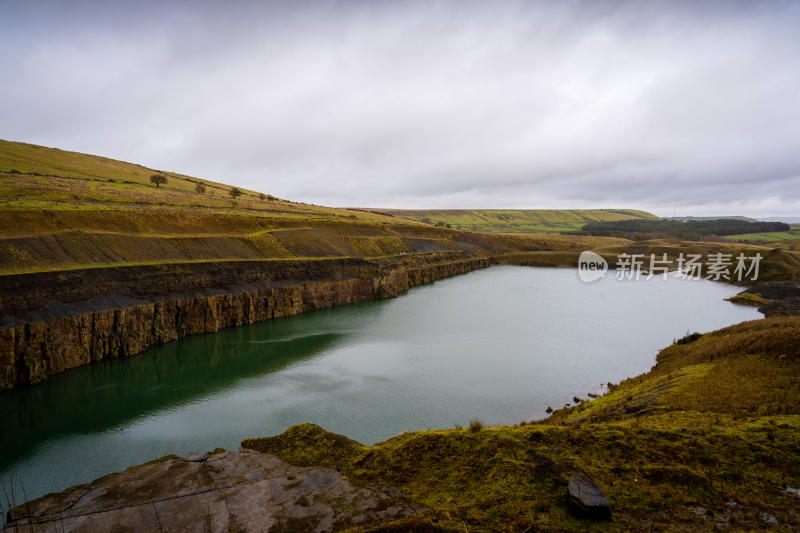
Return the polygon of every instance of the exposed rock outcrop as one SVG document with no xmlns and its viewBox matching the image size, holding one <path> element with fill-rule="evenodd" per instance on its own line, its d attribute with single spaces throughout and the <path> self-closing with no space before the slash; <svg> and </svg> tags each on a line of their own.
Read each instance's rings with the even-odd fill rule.
<svg viewBox="0 0 800 533">
<path fill-rule="evenodd" d="M 410 502 L 395 488 L 383 486 L 356 486 L 337 470 L 321 467 L 295 467 L 272 455 L 244 450 L 238 453 L 217 450 L 204 455 L 185 459 L 172 455 L 100 478 L 91 483 L 73 487 L 61 493 L 48 495 L 9 511 L 5 531 L 71 532 L 84 531 L 203 531 L 210 532 L 247 531 L 291 531 L 320 532 L 336 531 L 356 526 L 373 526 L 414 515 L 422 509 Z"/>
<path fill-rule="evenodd" d="M 84 302 L 49 307 L 66 310 L 63 315 L 39 319 L 19 320 L 0 330 L 0 389 L 40 382 L 55 374 L 99 360 L 135 355 L 152 345 L 164 343 L 194 334 L 212 332 L 225 328 L 290 316 L 305 312 L 371 300 L 395 297 L 414 286 L 488 266 L 492 263 L 486 257 L 430 263 L 383 266 L 363 261 L 326 265 L 308 265 L 298 262 L 293 272 L 284 266 L 267 272 L 247 272 L 241 277 L 232 276 L 226 281 L 238 283 L 223 289 L 206 288 L 193 294 L 180 294 L 145 300 L 153 296 L 141 292 L 130 294 L 126 298 L 138 298 L 135 304 L 122 307 L 109 306 L 87 311 Z M 189 287 L 188 280 L 165 278 L 160 283 L 183 288 Z M 200 280 L 209 288 L 213 278 Z M 120 288 L 109 285 L 108 289 Z"/>
<path fill-rule="evenodd" d="M 762 283 L 746 290 L 738 296 L 749 295 L 756 295 L 766 302 L 757 309 L 767 317 L 780 316 L 787 316 L 800 315 L 800 281 L 783 280 L 785 281 L 773 281 Z"/>
</svg>

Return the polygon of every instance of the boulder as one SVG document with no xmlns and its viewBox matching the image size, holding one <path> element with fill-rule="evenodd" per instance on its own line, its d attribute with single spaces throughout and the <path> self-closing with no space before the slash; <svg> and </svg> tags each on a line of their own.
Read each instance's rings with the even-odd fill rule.
<svg viewBox="0 0 800 533">
<path fill-rule="evenodd" d="M 611 514 L 610 503 L 605 494 L 589 476 L 583 473 L 572 474 L 569 480 L 568 491 L 570 505 L 579 515 L 592 518 L 610 518 Z"/>
</svg>

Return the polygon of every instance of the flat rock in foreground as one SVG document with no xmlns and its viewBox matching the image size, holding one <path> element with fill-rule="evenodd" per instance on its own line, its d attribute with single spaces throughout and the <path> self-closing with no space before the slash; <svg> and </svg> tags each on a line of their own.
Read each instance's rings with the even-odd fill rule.
<svg viewBox="0 0 800 533">
<path fill-rule="evenodd" d="M 338 471 L 322 467 L 295 467 L 272 455 L 244 450 L 236 453 L 222 451 L 188 459 L 169 456 L 100 478 L 89 484 L 75 486 L 61 493 L 48 495 L 11 510 L 5 531 L 28 531 L 31 525 L 37 532 L 148 531 L 265 531 L 282 531 L 327 532 L 349 527 L 375 525 L 415 514 L 420 509 L 402 496 L 398 490 L 390 487 L 364 487 L 353 485 Z"/>
</svg>

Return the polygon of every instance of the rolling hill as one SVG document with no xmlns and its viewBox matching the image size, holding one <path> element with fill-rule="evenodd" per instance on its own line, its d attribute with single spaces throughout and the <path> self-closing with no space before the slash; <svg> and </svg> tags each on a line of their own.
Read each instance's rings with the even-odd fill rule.
<svg viewBox="0 0 800 533">
<path fill-rule="evenodd" d="M 303 259 L 342 257 L 373 258 L 439 253 L 513 252 L 523 250 L 572 250 L 594 241 L 549 236 L 489 236 L 437 227 L 405 218 L 361 210 L 330 208 L 283 200 L 262 192 L 241 189 L 241 195 L 233 199 L 230 185 L 101 157 L 0 139 L 0 275 L 107 266 L 122 266 L 219 261 Z M 165 175 L 167 182 L 157 187 L 151 181 L 151 175 Z"/>
<path fill-rule="evenodd" d="M 656 219 L 656 216 L 644 211 L 628 209 L 547 210 L 493 210 L 489 209 L 467 210 L 400 210 L 376 209 L 372 212 L 387 214 L 411 220 L 468 231 L 476 231 L 500 233 L 559 233 L 577 230 L 589 222 L 605 222 L 635 219 Z"/>
</svg>

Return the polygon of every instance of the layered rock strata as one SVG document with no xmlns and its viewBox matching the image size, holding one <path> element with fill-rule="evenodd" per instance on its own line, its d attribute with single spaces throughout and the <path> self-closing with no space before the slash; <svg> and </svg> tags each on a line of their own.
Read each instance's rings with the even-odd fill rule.
<svg viewBox="0 0 800 533">
<path fill-rule="evenodd" d="M 316 265 L 297 264 L 294 271 L 283 265 L 270 271 L 249 271 L 229 278 L 227 288 L 214 288 L 212 276 L 200 277 L 204 286 L 192 286 L 182 279 L 168 280 L 173 286 L 181 289 L 192 288 L 193 292 L 155 297 L 144 286 L 137 292 L 123 291 L 109 295 L 109 291 L 121 288 L 109 284 L 104 293 L 93 295 L 89 300 L 67 303 L 50 301 L 38 310 L 19 313 L 23 318 L 6 315 L 4 327 L 0 328 L 0 389 L 41 382 L 55 374 L 100 360 L 132 356 L 152 346 L 195 334 L 213 332 L 226 328 L 295 315 L 300 313 L 377 299 L 396 297 L 411 287 L 490 266 L 491 261 L 485 257 L 418 264 L 385 266 L 363 261 L 351 261 L 344 264 Z M 87 296 L 92 293 L 82 289 L 78 294 Z"/>
</svg>

